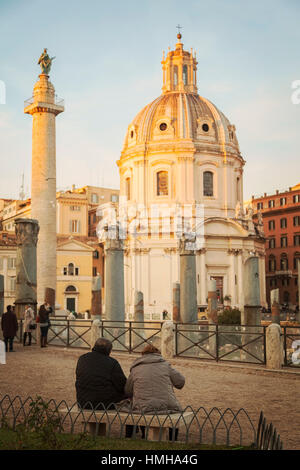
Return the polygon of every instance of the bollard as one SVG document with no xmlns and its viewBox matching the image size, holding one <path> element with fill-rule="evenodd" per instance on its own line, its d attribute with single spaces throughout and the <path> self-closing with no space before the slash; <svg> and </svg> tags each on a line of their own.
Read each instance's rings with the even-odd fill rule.
<svg viewBox="0 0 300 470">
<path fill-rule="evenodd" d="M 283 350 L 281 342 L 281 329 L 278 324 L 272 323 L 267 327 L 266 334 L 266 364 L 267 368 L 272 369 L 279 369 L 282 367 L 283 359 Z"/>
<path fill-rule="evenodd" d="M 101 336 L 101 331 L 100 329 L 101 325 L 101 321 L 98 319 L 94 319 L 96 320 L 93 320 L 91 328 L 91 333 L 90 337 L 91 349 L 93 348 L 98 338 L 99 339 Z"/>
<path fill-rule="evenodd" d="M 175 351 L 174 330 L 174 325 L 172 321 L 165 321 L 162 327 L 161 334 L 161 353 L 163 358 L 165 359 L 169 359 L 173 358 Z"/>
</svg>

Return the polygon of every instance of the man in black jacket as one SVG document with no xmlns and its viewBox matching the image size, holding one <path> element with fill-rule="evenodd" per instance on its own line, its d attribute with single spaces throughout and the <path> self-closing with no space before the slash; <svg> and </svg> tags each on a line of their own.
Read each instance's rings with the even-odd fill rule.
<svg viewBox="0 0 300 470">
<path fill-rule="evenodd" d="M 5 344 L 5 348 L 6 352 L 10 351 L 11 353 L 13 350 L 13 342 L 18 330 L 18 324 L 16 314 L 14 313 L 11 305 L 7 305 L 7 312 L 2 315 L 1 320 L 1 326 L 3 331 L 3 335 Z M 9 345 L 9 350 L 8 348 Z"/>
<path fill-rule="evenodd" d="M 106 409 L 113 403 L 117 403 L 125 398 L 124 389 L 126 382 L 126 378 L 120 365 L 117 360 L 109 356 L 112 349 L 112 342 L 104 338 L 99 338 L 93 347 L 92 351 L 79 357 L 76 369 L 76 389 L 77 401 L 80 407 L 85 408 L 102 408 L 101 403 Z"/>
</svg>

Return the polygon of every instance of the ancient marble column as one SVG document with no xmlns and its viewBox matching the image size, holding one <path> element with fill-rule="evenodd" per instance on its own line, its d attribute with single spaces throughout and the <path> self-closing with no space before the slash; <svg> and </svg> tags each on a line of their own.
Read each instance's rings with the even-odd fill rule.
<svg viewBox="0 0 300 470">
<path fill-rule="evenodd" d="M 2 275 L 0 275 L 0 314 L 1 316 L 4 312 L 4 276 Z"/>
<path fill-rule="evenodd" d="M 212 278 L 208 283 L 208 306 L 207 308 L 209 325 L 208 326 L 209 337 L 207 342 L 209 349 L 209 351 L 212 356 L 216 356 L 216 348 L 217 344 L 216 339 L 216 326 L 214 326 L 218 323 L 217 308 L 217 296 L 216 281 Z"/>
<path fill-rule="evenodd" d="M 38 220 L 19 218 L 15 220 L 15 226 L 17 250 L 16 269 L 16 292 L 15 309 L 18 319 L 23 318 L 25 305 L 30 304 L 36 313 L 37 299 L 37 246 L 39 229 Z"/>
<path fill-rule="evenodd" d="M 276 323 L 276 324 L 280 325 L 280 314 L 279 295 L 279 289 L 272 289 L 270 293 L 270 300 L 272 316 L 271 315 L 272 321 L 272 323 Z"/>
<path fill-rule="evenodd" d="M 260 315 L 259 311 L 260 305 L 260 289 L 259 266 L 259 257 L 251 257 L 246 261 L 244 269 L 244 303 L 245 301 L 244 310 L 244 318 L 242 318 L 242 323 L 245 325 L 260 325 Z"/>
<path fill-rule="evenodd" d="M 124 288 L 124 255 L 123 242 L 116 234 L 116 239 L 107 238 L 105 242 L 105 316 L 106 320 L 125 322 L 125 311 Z"/>
<path fill-rule="evenodd" d="M 243 329 L 244 333 L 241 339 L 244 351 L 240 351 L 245 361 L 249 358 L 247 353 L 256 357 L 261 357 L 261 352 L 260 343 L 258 340 L 258 333 L 260 333 L 261 320 L 260 315 L 260 289 L 259 266 L 259 259 L 257 256 L 253 256 L 246 261 L 244 268 L 244 299 L 245 301 L 244 310 L 241 315 L 241 323 L 245 326 Z"/>
<path fill-rule="evenodd" d="M 52 308 L 52 315 L 55 315 L 55 289 L 48 287 L 46 287 L 44 296 L 45 302 L 47 302 Z"/>
<path fill-rule="evenodd" d="M 180 242 L 179 252 L 180 254 L 180 316 L 183 323 L 197 322 L 198 317 L 197 310 L 197 296 L 196 273 L 196 265 L 195 252 L 193 248 L 193 243 L 188 240 L 183 238 Z"/>
<path fill-rule="evenodd" d="M 217 322 L 217 298 L 216 281 L 213 279 L 211 279 L 208 284 L 208 307 L 207 307 L 209 323 L 213 323 L 216 324 Z"/>
<path fill-rule="evenodd" d="M 144 300 L 143 293 L 139 291 L 134 291 L 134 319 L 132 325 L 133 329 L 132 334 L 132 344 L 134 348 L 140 345 L 140 350 L 144 348 L 143 340 L 146 337 L 144 327 Z"/>
<path fill-rule="evenodd" d="M 173 321 L 175 322 L 179 322 L 181 321 L 180 314 L 180 283 L 176 282 L 174 283 L 173 284 Z"/>
<path fill-rule="evenodd" d="M 144 320 L 144 306 L 143 293 L 139 291 L 135 291 L 134 296 L 134 321 L 139 322 L 143 322 Z"/>
<path fill-rule="evenodd" d="M 102 314 L 102 279 L 100 275 L 97 275 L 93 281 L 92 294 L 91 316 L 92 319 L 100 319 Z"/>
<path fill-rule="evenodd" d="M 38 221 L 40 228 L 39 239 L 37 249 L 37 300 L 39 305 L 44 302 L 46 288 L 50 288 L 56 290 L 56 237 L 56 139 L 55 120 L 56 116 L 64 111 L 63 104 L 56 99 L 55 90 L 46 73 L 42 73 L 34 87 L 33 94 L 33 98 L 25 103 L 24 113 L 32 115 L 33 119 L 32 136 L 32 174 L 31 197 L 31 216 Z"/>
<path fill-rule="evenodd" d="M 299 324 L 300 322 L 300 256 L 297 260 L 298 276 L 298 312 L 296 314 L 296 320 Z"/>
</svg>

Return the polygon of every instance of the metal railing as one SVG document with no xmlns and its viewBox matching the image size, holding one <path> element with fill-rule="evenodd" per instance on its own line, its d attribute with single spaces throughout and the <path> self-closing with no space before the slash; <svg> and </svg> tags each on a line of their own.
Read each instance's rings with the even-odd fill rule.
<svg viewBox="0 0 300 470">
<path fill-rule="evenodd" d="M 217 325 L 213 324 L 209 325 L 189 324 L 175 324 L 175 346 L 176 356 L 219 361 L 230 361 L 247 363 L 266 364 L 266 326 L 225 325 Z"/>
<path fill-rule="evenodd" d="M 280 436 L 277 432 L 272 423 L 267 423 L 262 411 L 261 411 L 257 432 L 256 439 L 256 448 L 259 450 L 283 450 L 283 444 L 281 440 Z"/>
<path fill-rule="evenodd" d="M 246 410 L 242 408 L 236 411 L 229 408 L 223 411 L 215 407 L 207 411 L 203 406 L 196 409 L 188 406 L 179 413 L 160 414 L 156 412 L 150 413 L 134 413 L 128 409 L 124 410 L 120 404 L 107 407 L 99 404 L 97 408 L 93 408 L 87 404 L 82 408 L 76 403 L 69 405 L 63 400 L 58 403 L 53 399 L 45 401 L 40 397 L 23 399 L 19 396 L 11 398 L 8 394 L 0 398 L 0 427 L 9 426 L 11 430 L 16 430 L 18 425 L 36 421 L 40 424 L 54 419 L 59 432 L 71 434 L 84 433 L 88 431 L 111 438 L 122 438 L 127 437 L 127 426 L 131 426 L 133 433 L 132 438 L 140 438 L 140 432 L 143 428 L 145 438 L 151 439 L 151 430 L 156 429 L 156 440 L 176 440 L 180 442 L 233 446 L 251 446 L 257 449 L 283 449 L 282 442 L 275 428 L 267 423 L 261 411 L 257 429 Z M 166 432 L 169 430 L 169 439 Z"/>
<path fill-rule="evenodd" d="M 192 323 L 174 323 L 175 356 L 203 360 L 222 361 L 257 364 L 266 364 L 266 332 L 267 326 L 223 325 Z M 99 320 L 100 335 L 112 341 L 114 351 L 133 353 L 141 353 L 145 345 L 150 342 L 160 347 L 162 322 L 142 322 L 126 321 L 122 322 L 103 320 Z M 91 329 L 93 321 L 81 319 L 71 320 L 64 318 L 50 317 L 51 324 L 48 333 L 48 344 L 61 347 L 90 349 L 93 345 L 91 343 Z M 284 366 L 300 368 L 300 326 L 281 326 L 284 357 Z M 23 342 L 23 320 L 20 320 L 17 338 L 18 342 Z M 32 329 L 32 343 L 37 343 L 37 331 Z"/>
<path fill-rule="evenodd" d="M 54 97 L 54 102 L 53 104 L 64 107 L 64 99 L 61 98 L 56 95 Z M 35 99 L 33 96 L 28 99 L 24 101 L 24 108 L 33 104 Z"/>
</svg>

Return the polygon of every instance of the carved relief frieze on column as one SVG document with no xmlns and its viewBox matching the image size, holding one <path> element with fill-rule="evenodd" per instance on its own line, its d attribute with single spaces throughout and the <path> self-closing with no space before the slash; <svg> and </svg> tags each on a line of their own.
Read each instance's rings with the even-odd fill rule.
<svg viewBox="0 0 300 470">
<path fill-rule="evenodd" d="M 25 306 L 26 304 L 30 304 L 36 310 L 37 298 L 37 246 L 39 230 L 39 225 L 37 220 L 31 219 L 25 219 L 19 218 L 15 220 L 15 228 L 17 249 L 16 272 L 16 299 L 15 303 L 16 307 L 16 313 L 18 318 L 23 317 Z"/>
</svg>

